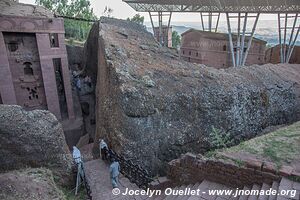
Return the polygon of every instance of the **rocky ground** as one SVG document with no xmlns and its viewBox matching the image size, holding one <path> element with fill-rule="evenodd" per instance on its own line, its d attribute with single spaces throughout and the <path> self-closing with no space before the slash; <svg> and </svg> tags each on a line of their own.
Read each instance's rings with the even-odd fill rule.
<svg viewBox="0 0 300 200">
<path fill-rule="evenodd" d="M 300 175 L 300 154 L 299 156 L 300 148 L 300 121 L 288 126 L 282 127 L 272 132 L 262 136 L 251 139 L 231 148 L 225 149 L 215 154 L 223 155 L 232 159 L 241 161 L 241 162 L 249 160 L 256 160 L 267 163 L 272 163 L 276 168 L 280 168 L 283 166 L 287 166 L 292 169 Z"/>
<path fill-rule="evenodd" d="M 12 171 L 5 173 L 0 174 L 0 199 L 7 200 L 22 200 L 26 199 L 37 200 L 62 200 L 66 198 L 60 189 L 59 189 L 54 181 L 53 175 L 51 171 L 43 168 L 37 168 L 35 169 L 27 169 L 15 171 Z"/>
<path fill-rule="evenodd" d="M 219 70 L 196 64 L 181 61 L 176 53 L 169 49 L 160 47 L 151 34 L 141 26 L 127 21 L 106 18 L 102 18 L 99 23 L 95 23 L 85 47 L 86 65 L 86 71 L 95 77 L 97 81 L 96 98 L 97 131 L 96 141 L 101 137 L 105 138 L 116 151 L 121 152 L 127 157 L 141 164 L 154 172 L 164 172 L 165 163 L 185 152 L 204 152 L 211 147 L 208 139 L 213 127 L 224 133 L 228 133 L 236 140 L 252 138 L 269 126 L 290 123 L 300 119 L 300 69 L 299 65 L 288 65 L 280 64 L 276 65 L 250 66 L 239 68 L 231 68 L 224 70 Z"/>
<path fill-rule="evenodd" d="M 84 199 L 86 197 L 84 192 L 75 198 L 73 189 L 75 181 L 75 176 L 73 168 L 73 160 L 67 145 L 62 127 L 54 115 L 48 111 L 41 110 L 27 111 L 20 106 L 10 105 L 0 105 L 0 188 L 0 199 L 12 200 L 35 199 L 33 200 L 50 199 L 56 200 L 65 199 Z"/>
</svg>

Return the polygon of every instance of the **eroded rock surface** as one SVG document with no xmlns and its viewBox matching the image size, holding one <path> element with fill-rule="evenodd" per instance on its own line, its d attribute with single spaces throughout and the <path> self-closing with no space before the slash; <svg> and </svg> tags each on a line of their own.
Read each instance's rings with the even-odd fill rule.
<svg viewBox="0 0 300 200">
<path fill-rule="evenodd" d="M 173 51 L 159 46 L 151 34 L 142 27 L 136 24 L 121 20 L 102 18 L 99 23 L 95 23 L 86 46 L 89 51 L 87 59 L 91 60 L 88 70 L 97 74 L 96 104 L 97 110 L 97 136 L 95 141 L 100 137 L 107 139 L 112 147 L 117 151 L 152 170 L 153 173 L 163 172 L 166 162 L 178 157 L 182 153 L 190 151 L 198 153 L 206 151 L 210 147 L 207 138 L 213 127 L 229 133 L 237 139 L 252 138 L 268 126 L 289 123 L 300 119 L 300 65 L 286 65 L 282 64 L 244 67 L 219 70 L 200 65 L 181 61 Z M 95 149 L 99 145 L 95 143 Z"/>
<path fill-rule="evenodd" d="M 53 175 L 51 171 L 46 169 L 40 168 L 36 169 L 32 169 L 18 170 L 0 174 L 0 199 L 7 200 L 22 200 L 26 199 L 35 200 L 63 200 L 66 198 L 62 192 L 57 186 L 54 181 Z"/>
<path fill-rule="evenodd" d="M 54 14 L 48 10 L 41 6 L 34 5 L 21 3 L 15 1 L 7 0 L 1 0 L 0 3 L 0 11 L 1 15 L 12 15 L 17 16 L 34 17 L 38 17 L 53 18 L 54 16 Z"/>
<path fill-rule="evenodd" d="M 19 106 L 4 105 L 0 105 L 0 164 L 0 172 L 5 172 L 9 170 L 31 167 L 35 168 L 38 167 L 44 167 L 52 170 L 55 176 L 58 177 L 58 181 L 63 184 L 67 184 L 71 179 L 72 158 L 68 149 L 61 124 L 59 123 L 54 115 L 48 111 L 40 110 L 26 111 Z"/>
</svg>

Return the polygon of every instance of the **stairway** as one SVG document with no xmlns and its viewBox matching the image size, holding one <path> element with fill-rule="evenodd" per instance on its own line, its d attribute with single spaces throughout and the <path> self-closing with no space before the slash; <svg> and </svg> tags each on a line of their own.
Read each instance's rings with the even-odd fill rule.
<svg viewBox="0 0 300 200">
<path fill-rule="evenodd" d="M 170 195 L 166 196 L 162 190 L 162 195 L 150 197 L 146 195 L 133 195 L 135 196 L 113 195 L 112 192 L 112 187 L 109 172 L 109 164 L 103 161 L 99 159 L 86 162 L 84 166 L 87 179 L 91 189 L 92 195 L 92 200 L 162 200 L 289 200 L 300 200 L 300 183 L 292 181 L 286 178 L 282 178 L 281 182 L 273 182 L 271 186 L 265 183 L 261 185 L 255 184 L 250 187 L 246 186 L 242 189 L 247 190 L 263 190 L 265 191 L 271 188 L 280 192 L 282 190 L 297 190 L 296 196 L 292 198 L 288 196 L 277 195 L 269 196 L 259 194 L 255 195 L 241 195 L 234 197 L 236 188 L 231 188 L 221 184 L 205 180 L 200 183 L 192 184 L 188 185 L 184 185 L 173 188 L 173 191 L 179 190 L 177 189 L 184 190 L 188 188 L 195 190 L 200 189 L 199 195 L 191 195 L 183 196 L 178 194 Z M 136 185 L 130 182 L 127 178 L 122 175 L 121 174 L 119 179 L 121 183 L 119 187 L 121 193 L 125 192 L 126 187 L 130 190 L 140 190 Z M 222 194 L 224 195 L 209 195 L 208 192 L 210 190 L 232 190 L 233 190 L 232 194 L 228 195 Z"/>
<path fill-rule="evenodd" d="M 192 195 L 186 196 L 173 195 L 167 196 L 163 195 L 159 197 L 150 198 L 148 199 L 163 200 L 289 200 L 300 200 L 300 182 L 294 182 L 286 178 L 282 178 L 281 183 L 273 182 L 271 186 L 265 183 L 261 185 L 255 184 L 250 187 L 245 186 L 242 190 L 249 190 L 266 191 L 271 189 L 275 190 L 279 192 L 283 190 L 296 190 L 296 193 L 294 197 L 290 197 L 289 195 L 269 195 L 271 196 L 259 194 L 255 195 L 240 195 L 235 197 L 235 192 L 236 188 L 231 188 L 224 185 L 209 181 L 205 180 L 199 184 L 199 183 L 192 185 L 176 187 L 175 186 L 174 190 L 187 188 L 196 189 L 200 189 L 200 196 L 195 196 L 197 195 L 191 196 Z M 231 195 L 224 195 L 226 194 L 220 195 L 209 195 L 207 190 L 229 190 L 232 189 L 233 191 Z"/>
<path fill-rule="evenodd" d="M 99 159 L 96 160 L 89 161 L 84 164 L 86 178 L 91 190 L 91 195 L 93 200 L 131 200 L 133 199 L 140 200 L 144 199 L 137 196 L 131 196 L 113 195 L 112 192 L 112 188 L 110 176 L 109 171 L 109 164 Z M 133 190 L 139 190 L 138 186 L 137 186 L 133 183 L 132 183 L 125 177 L 121 174 L 120 175 L 119 179 L 120 183 L 119 188 L 121 193 L 125 192 L 125 188 L 127 188 Z"/>
</svg>

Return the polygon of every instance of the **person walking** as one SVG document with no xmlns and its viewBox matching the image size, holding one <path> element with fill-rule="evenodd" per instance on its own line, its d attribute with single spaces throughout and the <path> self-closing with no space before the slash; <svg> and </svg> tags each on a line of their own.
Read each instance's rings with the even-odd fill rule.
<svg viewBox="0 0 300 200">
<path fill-rule="evenodd" d="M 77 195 L 80 185 L 82 181 L 85 181 L 85 178 L 83 164 L 81 154 L 79 149 L 75 146 L 73 146 L 73 158 L 77 166 L 77 173 L 76 186 L 75 195 Z"/>
<path fill-rule="evenodd" d="M 112 185 L 113 188 L 117 188 L 119 183 L 118 177 L 120 173 L 120 166 L 118 161 L 116 161 L 113 157 L 111 160 L 110 171 L 110 173 Z"/>
<path fill-rule="evenodd" d="M 99 147 L 100 149 L 100 153 L 102 160 L 108 160 L 108 146 L 104 140 L 102 139 L 98 140 L 100 141 Z"/>
</svg>

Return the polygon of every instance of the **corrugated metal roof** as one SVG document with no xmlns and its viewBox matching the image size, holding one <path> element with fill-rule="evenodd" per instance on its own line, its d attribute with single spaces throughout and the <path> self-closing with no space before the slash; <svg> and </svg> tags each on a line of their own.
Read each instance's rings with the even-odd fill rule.
<svg viewBox="0 0 300 200">
<path fill-rule="evenodd" d="M 160 11 L 165 12 L 220 12 L 254 12 L 269 13 L 290 12 L 294 13 L 300 11 L 300 0 L 122 0 L 125 2 L 137 11 L 142 12 L 156 12 Z"/>
</svg>

